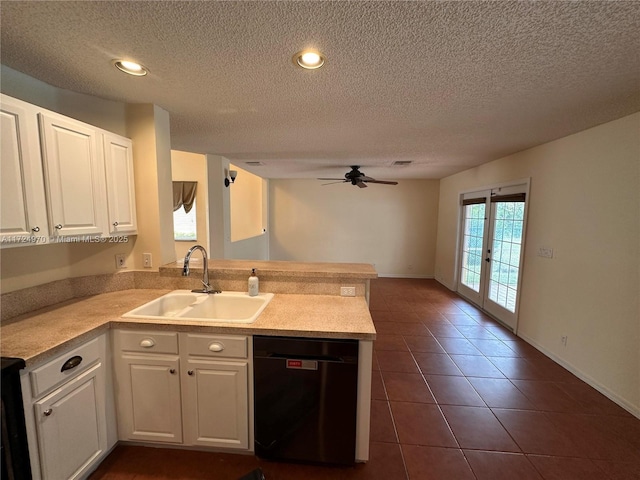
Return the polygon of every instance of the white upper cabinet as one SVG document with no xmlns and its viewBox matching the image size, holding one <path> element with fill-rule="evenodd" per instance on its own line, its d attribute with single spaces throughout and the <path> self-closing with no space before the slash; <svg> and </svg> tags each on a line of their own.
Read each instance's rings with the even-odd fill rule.
<svg viewBox="0 0 640 480">
<path fill-rule="evenodd" d="M 29 105 L 2 94 L 0 113 L 1 162 L 0 167 L 0 185 L 2 196 L 0 218 L 0 238 L 2 245 L 46 243 L 49 235 L 39 146 L 35 113 Z"/>
<path fill-rule="evenodd" d="M 137 229 L 132 150 L 132 143 L 130 139 L 106 132 L 103 136 L 103 142 L 105 158 L 106 176 L 108 201 L 109 231 L 112 234 L 135 233 Z"/>
<path fill-rule="evenodd" d="M 74 237 L 73 242 L 94 242 L 103 237 L 137 233 L 132 146 L 131 140 L 87 124 L 1 94 L 0 112 L 1 140 L 1 190 L 0 243 L 2 247 L 56 242 L 58 237 L 63 241 L 69 241 L 68 237 Z"/>
<path fill-rule="evenodd" d="M 102 150 L 98 143 L 98 131 L 90 126 L 56 114 L 47 112 L 39 114 L 45 180 L 48 196 L 52 236 L 83 235 L 100 235 L 108 233 L 106 213 L 106 191 Z"/>
</svg>

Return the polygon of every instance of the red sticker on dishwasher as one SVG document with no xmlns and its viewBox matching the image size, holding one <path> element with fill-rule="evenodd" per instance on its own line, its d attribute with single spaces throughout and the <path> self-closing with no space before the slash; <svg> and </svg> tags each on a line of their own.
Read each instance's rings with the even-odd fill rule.
<svg viewBox="0 0 640 480">
<path fill-rule="evenodd" d="M 317 370 L 317 361 L 308 360 L 304 360 L 286 359 L 286 368 L 291 369 Z"/>
</svg>

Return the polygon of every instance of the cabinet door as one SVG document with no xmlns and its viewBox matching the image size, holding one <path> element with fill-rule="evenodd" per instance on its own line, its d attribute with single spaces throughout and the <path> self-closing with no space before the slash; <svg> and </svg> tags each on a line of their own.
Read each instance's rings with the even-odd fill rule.
<svg viewBox="0 0 640 480">
<path fill-rule="evenodd" d="M 89 370 L 43 399 L 35 403 L 36 427 L 38 431 L 39 448 L 42 478 L 56 480 L 80 478 L 92 468 L 94 462 L 106 449 L 107 442 L 104 397 L 104 368 L 100 362 Z"/>
<path fill-rule="evenodd" d="M 137 229 L 132 149 L 132 143 L 130 139 L 109 133 L 104 133 L 103 138 L 105 160 L 108 200 L 109 230 L 111 234 L 126 233 L 136 233 Z"/>
<path fill-rule="evenodd" d="M 186 443 L 194 445 L 203 445 L 230 448 L 249 449 L 248 369 L 247 361 L 199 360 L 189 360 L 183 383 L 185 408 L 184 415 Z"/>
<path fill-rule="evenodd" d="M 119 423 L 119 436 L 121 440 L 141 440 L 157 442 L 182 443 L 182 427 L 179 368 L 179 359 L 175 356 L 153 355 L 131 355 L 123 354 L 118 361 L 116 373 L 118 387 L 117 400 Z"/>
<path fill-rule="evenodd" d="M 18 100 L 2 95 L 0 113 L 0 145 L 1 149 L 0 164 L 0 190 L 1 194 L 0 209 L 0 239 L 3 244 L 27 244 L 46 243 L 48 239 L 48 228 L 40 152 L 38 143 L 36 113 L 28 108 L 31 107 Z"/>
<path fill-rule="evenodd" d="M 52 234 L 60 236 L 79 235 L 100 235 L 106 232 L 107 213 L 104 166 L 102 151 L 99 147 L 97 131 L 89 125 L 51 113 L 39 113 L 45 180 L 49 203 L 49 218 Z"/>
</svg>

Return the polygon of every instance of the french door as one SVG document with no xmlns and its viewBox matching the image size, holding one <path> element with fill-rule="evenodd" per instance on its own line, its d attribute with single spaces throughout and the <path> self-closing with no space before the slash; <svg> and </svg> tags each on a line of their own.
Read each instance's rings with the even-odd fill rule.
<svg viewBox="0 0 640 480">
<path fill-rule="evenodd" d="M 527 183 L 466 193 L 462 195 L 462 216 L 458 277 L 458 292 L 463 296 L 490 314 L 515 331 L 517 326 L 517 317 L 525 233 Z"/>
</svg>

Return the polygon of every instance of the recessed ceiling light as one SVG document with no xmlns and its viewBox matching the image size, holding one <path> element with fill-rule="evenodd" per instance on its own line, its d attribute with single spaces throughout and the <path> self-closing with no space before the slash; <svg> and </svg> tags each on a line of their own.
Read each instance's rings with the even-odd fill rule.
<svg viewBox="0 0 640 480">
<path fill-rule="evenodd" d="M 325 62 L 325 57 L 319 52 L 315 50 L 305 50 L 295 54 L 293 58 L 295 64 L 303 68 L 308 69 L 315 69 L 319 68 L 323 66 Z"/>
<path fill-rule="evenodd" d="M 121 71 L 128 74 L 136 76 L 144 76 L 148 74 L 148 69 L 142 65 L 131 61 L 125 60 L 112 60 L 113 65 Z"/>
</svg>

